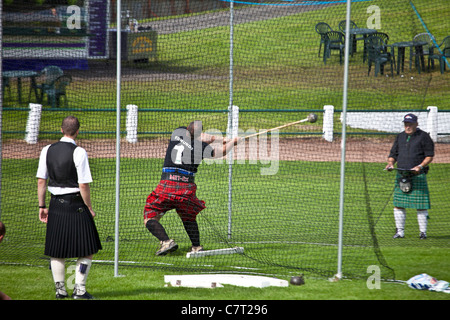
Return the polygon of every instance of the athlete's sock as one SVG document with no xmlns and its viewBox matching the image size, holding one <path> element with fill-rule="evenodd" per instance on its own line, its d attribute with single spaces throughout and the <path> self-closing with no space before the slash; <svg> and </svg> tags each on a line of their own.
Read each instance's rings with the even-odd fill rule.
<svg viewBox="0 0 450 320">
<path fill-rule="evenodd" d="M 193 246 L 200 246 L 200 236 L 197 222 L 195 221 L 183 221 L 183 224 L 186 231 L 191 241 Z"/>
<path fill-rule="evenodd" d="M 161 241 L 165 241 L 169 240 L 169 238 L 164 228 L 158 221 L 150 219 L 146 224 L 146 227 L 152 235 L 156 237 L 157 239 Z"/>
</svg>

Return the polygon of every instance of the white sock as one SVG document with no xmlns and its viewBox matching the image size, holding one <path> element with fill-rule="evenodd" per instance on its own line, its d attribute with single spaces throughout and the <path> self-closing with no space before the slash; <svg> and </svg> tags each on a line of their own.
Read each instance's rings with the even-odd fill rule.
<svg viewBox="0 0 450 320">
<path fill-rule="evenodd" d="M 54 282 L 57 293 L 64 295 L 68 294 L 67 293 L 65 287 L 65 259 L 59 258 L 51 258 L 50 260 L 50 264 Z"/>
<path fill-rule="evenodd" d="M 51 269 L 53 277 L 53 279 L 55 283 L 60 282 L 64 282 L 65 280 L 65 259 L 55 258 L 51 258 L 50 261 Z"/>
<path fill-rule="evenodd" d="M 427 229 L 428 215 L 428 210 L 417 210 L 417 216 L 419 227 L 420 232 L 426 233 Z"/>
<path fill-rule="evenodd" d="M 92 259 L 83 258 L 79 258 L 77 261 L 76 268 L 76 272 L 75 285 L 77 289 L 77 294 L 80 295 L 84 294 L 86 291 L 86 282 L 89 271 L 92 263 Z"/>
<path fill-rule="evenodd" d="M 402 236 L 404 236 L 404 230 L 406 218 L 406 210 L 404 209 L 398 208 L 394 208 L 394 217 L 397 230 L 397 233 Z"/>
</svg>

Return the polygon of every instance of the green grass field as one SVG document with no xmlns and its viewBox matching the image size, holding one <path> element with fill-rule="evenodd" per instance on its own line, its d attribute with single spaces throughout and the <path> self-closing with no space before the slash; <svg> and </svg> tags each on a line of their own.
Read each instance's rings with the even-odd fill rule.
<svg viewBox="0 0 450 320">
<path fill-rule="evenodd" d="M 172 273 L 158 270 L 134 268 L 125 268 L 120 270 L 121 277 L 114 277 L 113 267 L 109 267 L 94 265 L 90 272 L 88 282 L 88 290 L 97 298 L 103 300 L 183 300 L 187 301 L 200 300 L 338 300 L 449 300 L 448 294 L 415 290 L 402 283 L 381 282 L 380 289 L 369 289 L 366 280 L 342 280 L 338 282 L 330 282 L 324 279 L 305 277 L 305 285 L 299 286 L 260 288 L 247 288 L 231 286 L 213 289 L 165 287 L 164 276 Z M 12 299 L 21 300 L 54 300 L 54 291 L 52 277 L 50 271 L 46 268 L 2 265 L 0 269 L 1 283 L 1 290 L 9 295 Z M 445 265 L 437 261 L 438 265 L 432 271 L 433 259 L 433 254 L 440 254 L 433 250 L 427 255 L 423 249 L 422 254 L 428 258 L 424 266 L 429 270 L 431 275 L 441 273 L 441 269 L 448 265 L 448 260 Z M 409 268 L 412 261 L 409 259 L 404 266 Z M 424 269 L 416 268 L 417 273 Z M 401 249 L 402 254 L 405 254 L 405 250 Z"/>
<path fill-rule="evenodd" d="M 347 188 L 344 239 L 344 274 L 356 273 L 359 279 L 345 279 L 337 283 L 329 283 L 323 273 L 308 272 L 312 268 L 332 275 L 337 269 L 337 246 L 316 246 L 315 242 L 336 243 L 337 233 L 336 219 L 339 163 L 281 162 L 279 173 L 272 178 L 259 175 L 259 165 L 235 164 L 234 203 L 234 241 L 244 246 L 249 259 L 238 255 L 205 258 L 192 263 L 184 257 L 189 242 L 173 211 L 162 219 L 181 247 L 176 253 L 165 257 L 154 257 L 157 243 L 142 226 L 141 214 L 145 198 L 157 182 L 161 159 L 123 160 L 122 185 L 120 261 L 136 261 L 146 268 L 120 266 L 120 273 L 127 277 L 114 278 L 113 265 L 101 263 L 95 263 L 88 281 L 92 293 L 101 299 L 196 299 L 200 300 L 249 299 L 449 299 L 448 295 L 441 293 L 418 292 L 398 283 L 382 282 L 381 289 L 368 289 L 366 282 L 370 274 L 367 270 L 368 265 L 379 265 L 370 246 L 365 205 L 361 203 L 363 186 L 359 168 L 362 164 L 349 164 L 347 180 L 351 187 Z M 7 177 L 21 171 L 23 179 L 14 181 L 23 187 L 18 190 L 15 185 L 4 181 L 3 188 L 2 217 L 8 229 L 6 239 L 0 246 L 0 254 L 4 263 L 0 265 L 0 290 L 7 292 L 15 299 L 53 299 L 52 276 L 42 255 L 45 227 L 37 220 L 37 211 L 27 205 L 26 201 L 35 186 L 33 175 L 37 165 L 36 160 L 4 161 L 3 166 Z M 405 281 L 416 274 L 427 273 L 441 280 L 450 279 L 447 266 L 450 261 L 447 253 L 449 244 L 446 194 L 449 190 L 440 187 L 439 174 L 449 170 L 448 165 L 434 164 L 429 186 L 433 197 L 432 219 L 429 228 L 429 239 L 421 242 L 417 236 L 417 226 L 412 214 L 408 220 L 406 238 L 396 242 L 392 240 L 393 222 L 390 205 L 382 212 L 384 206 L 389 199 L 391 176 L 379 176 L 380 164 L 366 164 L 367 179 L 371 184 L 370 197 L 372 210 L 377 219 L 376 230 L 382 253 L 387 263 L 395 272 L 395 279 Z M 163 274 L 176 274 L 197 267 L 200 272 L 205 272 L 203 265 L 216 264 L 220 269 L 214 268 L 205 271 L 226 270 L 229 266 L 238 265 L 287 279 L 293 274 L 305 273 L 307 285 L 300 287 L 254 289 L 232 287 L 209 289 L 164 288 Z M 198 197 L 207 201 L 207 209 L 200 215 L 199 220 L 204 245 L 210 249 L 219 248 L 226 229 L 226 173 L 228 166 L 203 164 L 200 169 Z M 104 261 L 114 259 L 114 243 L 105 239 L 114 236 L 114 207 L 110 197 L 113 193 L 113 179 L 109 178 L 114 168 L 114 160 L 90 159 L 95 182 L 92 187 L 93 201 L 97 214 L 96 220 L 104 248 L 94 259 Z M 286 175 L 295 176 L 296 185 L 286 184 Z M 179 270 L 160 268 L 165 263 L 175 264 Z M 39 265 L 35 267 L 16 265 L 16 263 Z M 273 263 L 284 265 L 288 268 L 277 268 Z M 265 192 L 257 191 L 256 187 L 265 187 Z M 273 244 L 275 238 L 285 243 Z M 287 190 L 297 186 L 299 191 Z M 266 218 L 277 214 L 277 219 Z M 260 260 L 270 265 L 261 265 Z M 289 244 L 294 241 L 302 244 Z"/>
<path fill-rule="evenodd" d="M 427 273 L 441 280 L 450 281 L 449 226 L 448 181 L 449 164 L 433 164 L 430 179 L 433 209 L 431 214 L 429 239 L 422 243 L 417 238 L 417 224 L 412 213 L 407 221 L 407 238 L 395 243 L 391 238 L 394 230 L 390 197 L 392 177 L 382 172 L 383 164 L 365 163 L 370 204 L 365 197 L 361 163 L 348 165 L 345 210 L 345 253 L 344 272 L 350 270 L 359 274 L 359 279 L 345 279 L 332 284 L 323 276 L 307 272 L 306 285 L 264 289 L 233 287 L 210 289 L 197 289 L 164 287 L 164 274 L 184 272 L 159 268 L 168 261 L 190 269 L 184 255 L 189 243 L 174 213 L 168 214 L 165 220 L 181 244 L 180 252 L 164 258 L 153 257 L 158 243 L 149 236 L 142 223 L 142 211 L 146 197 L 158 181 L 162 159 L 121 159 L 121 260 L 137 260 L 152 268 L 120 267 L 122 277 L 114 277 L 113 265 L 94 264 L 88 279 L 88 290 L 100 300 L 449 300 L 449 294 L 416 291 L 402 283 L 382 282 L 380 289 L 368 289 L 366 266 L 378 263 L 373 253 L 366 212 L 372 210 L 381 251 L 389 267 L 395 270 L 396 279 L 405 281 L 416 274 Z M 288 279 L 290 275 L 313 267 L 333 273 L 337 268 L 337 217 L 339 198 L 339 162 L 285 161 L 276 176 L 260 176 L 260 165 L 235 165 L 233 204 L 236 244 L 250 239 L 258 244 L 245 244 L 249 259 L 237 256 L 206 259 L 201 264 L 216 263 L 226 267 L 237 262 L 250 267 L 258 266 L 260 260 L 289 266 L 281 277 Z M 236 43 L 234 103 L 244 110 L 305 108 L 320 109 L 326 104 L 341 108 L 343 70 L 335 56 L 324 67 L 322 59 L 317 57 L 318 38 L 313 25 L 324 20 L 335 28 L 345 15 L 345 6 L 341 5 L 296 15 L 235 26 Z M 130 103 L 149 109 L 225 110 L 229 100 L 228 74 L 229 28 L 220 27 L 163 36 L 158 37 L 159 58 L 157 63 L 145 65 L 124 65 L 131 70 L 184 75 L 181 79 L 142 81 L 128 80 L 123 82 L 123 105 Z M 17 300 L 50 300 L 55 298 L 51 274 L 42 255 L 45 226 L 39 222 L 35 201 L 37 160 L 3 159 L 2 164 L 2 220 L 7 224 L 7 237 L 0 245 L 0 269 L 0 290 Z M 433 104 L 444 110 L 448 109 L 448 72 L 442 76 L 437 70 L 418 76 L 415 70 L 405 72 L 405 78 L 367 77 L 367 68 L 359 51 L 350 61 L 349 110 L 394 110 L 407 108 L 422 109 Z M 69 112 L 79 117 L 82 124 L 82 139 L 115 138 L 115 80 L 86 79 L 72 84 L 68 109 L 43 111 L 41 123 L 41 137 L 57 140 L 59 121 Z M 202 165 L 198 181 L 200 199 L 206 199 L 208 207 L 198 220 L 207 247 L 220 247 L 227 228 L 227 165 Z M 110 260 L 114 257 L 114 159 L 92 159 L 91 164 L 94 182 L 92 186 L 93 202 L 98 215 L 96 219 L 104 248 L 95 259 Z M 208 128 L 226 129 L 226 113 L 207 113 L 167 112 L 147 110 L 139 114 L 139 132 L 165 132 L 195 116 L 208 123 Z M 383 31 L 391 36 L 391 43 L 408 39 L 423 29 L 406 0 L 400 3 L 384 0 L 377 2 L 382 11 Z M 433 7 L 427 6 L 428 0 L 414 0 L 431 31 L 439 40 L 448 34 L 448 7 L 445 0 L 434 1 Z M 23 138 L 28 113 L 7 97 L 2 118 L 3 139 Z M 298 113 L 242 113 L 241 129 L 273 127 L 297 119 Z M 367 3 L 352 4 L 354 19 L 360 26 L 365 24 Z M 292 239 L 302 243 L 282 245 Z M 316 242 L 325 242 L 327 246 L 316 246 Z M 25 265 L 30 257 L 33 267 Z M 341 130 L 338 120 L 334 131 Z M 122 114 L 122 130 L 126 124 Z M 361 243 L 363 248 L 351 248 Z"/>
</svg>

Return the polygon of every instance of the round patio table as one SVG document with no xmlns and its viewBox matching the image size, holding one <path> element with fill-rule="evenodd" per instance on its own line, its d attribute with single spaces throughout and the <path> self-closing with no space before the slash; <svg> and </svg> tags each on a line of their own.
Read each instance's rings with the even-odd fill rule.
<svg viewBox="0 0 450 320">
<path fill-rule="evenodd" d="M 29 70 L 17 70 L 13 71 L 6 71 L 2 72 L 2 77 L 5 82 L 5 80 L 9 81 L 9 79 L 13 78 L 17 78 L 17 82 L 18 100 L 20 104 L 22 101 L 22 78 L 30 78 L 31 80 L 30 94 L 31 96 L 31 90 L 35 91 L 36 98 L 38 99 L 38 95 L 37 91 L 36 80 L 35 78 L 38 76 L 38 72 Z"/>
<path fill-rule="evenodd" d="M 363 57 L 363 61 L 365 61 L 366 57 L 366 47 L 365 42 L 366 44 L 366 39 L 370 34 L 374 34 L 378 31 L 376 29 L 362 28 L 351 28 L 349 31 L 350 36 L 352 41 L 350 42 L 351 46 L 350 52 L 351 54 L 356 53 L 356 35 L 363 35 L 364 40 Z"/>
<path fill-rule="evenodd" d="M 424 41 L 404 41 L 402 42 L 397 42 L 390 45 L 392 52 L 395 58 L 394 48 L 397 48 L 397 74 L 401 73 L 400 72 L 400 64 L 403 73 L 404 68 L 405 48 L 415 48 L 416 54 L 415 61 L 415 65 L 420 75 L 421 69 L 425 68 L 424 56 L 423 51 L 423 46 L 428 43 Z M 422 68 L 421 65 L 419 65 L 422 64 Z"/>
</svg>

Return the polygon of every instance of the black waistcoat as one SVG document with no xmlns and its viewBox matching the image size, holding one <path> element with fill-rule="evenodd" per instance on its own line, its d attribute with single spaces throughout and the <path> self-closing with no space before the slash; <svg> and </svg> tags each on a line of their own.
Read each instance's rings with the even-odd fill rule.
<svg viewBox="0 0 450 320">
<path fill-rule="evenodd" d="M 46 162 L 49 176 L 49 180 L 48 185 L 55 187 L 79 187 L 77 173 L 75 165 L 73 159 L 73 155 L 74 151 L 77 146 L 72 143 L 68 142 L 63 142 L 59 141 L 59 142 L 52 144 L 48 149 Z"/>
</svg>

